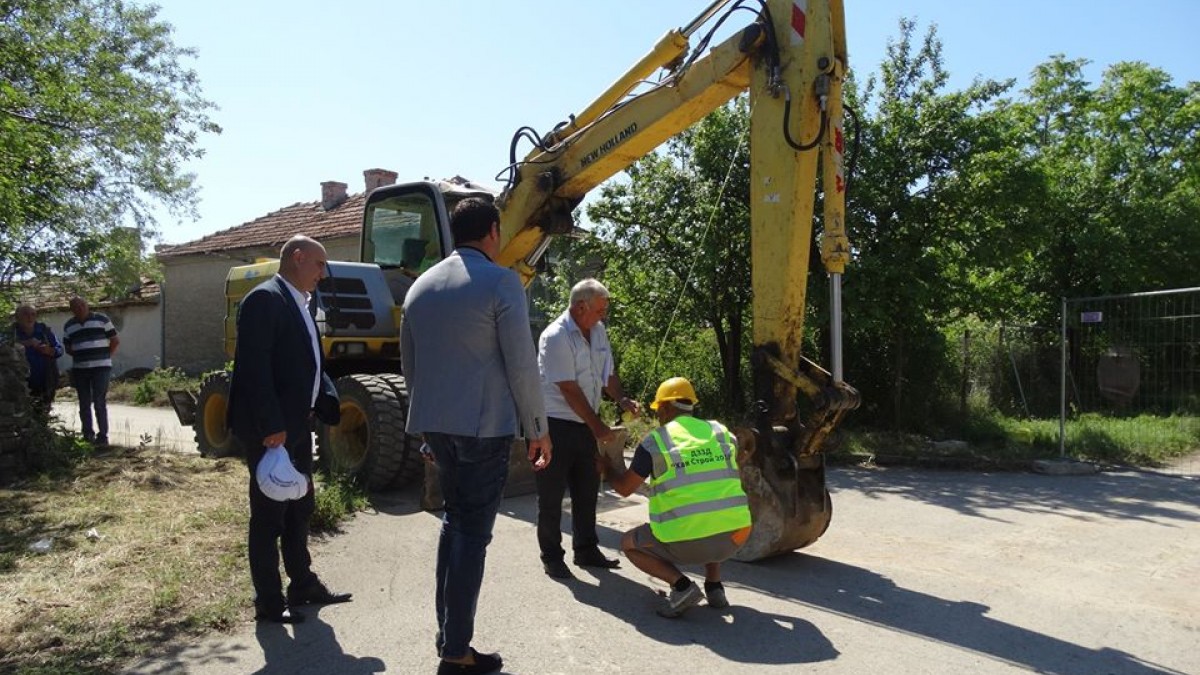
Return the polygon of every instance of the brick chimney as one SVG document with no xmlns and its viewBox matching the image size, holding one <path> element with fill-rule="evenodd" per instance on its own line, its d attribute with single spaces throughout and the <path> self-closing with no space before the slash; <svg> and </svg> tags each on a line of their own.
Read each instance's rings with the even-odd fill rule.
<svg viewBox="0 0 1200 675">
<path fill-rule="evenodd" d="M 322 194 L 322 206 L 323 210 L 328 211 L 342 204 L 347 198 L 347 183 L 332 181 L 321 182 Z"/>
<path fill-rule="evenodd" d="M 363 171 L 366 192 L 370 192 L 378 187 L 395 184 L 398 176 L 396 172 L 384 169 L 376 168 Z"/>
</svg>

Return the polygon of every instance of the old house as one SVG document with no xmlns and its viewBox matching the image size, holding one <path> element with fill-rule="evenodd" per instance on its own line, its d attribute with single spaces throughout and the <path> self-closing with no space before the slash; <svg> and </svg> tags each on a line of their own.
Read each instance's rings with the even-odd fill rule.
<svg viewBox="0 0 1200 675">
<path fill-rule="evenodd" d="M 196 374 L 219 367 L 229 359 L 223 351 L 223 324 L 226 312 L 224 286 L 229 267 L 250 263 L 261 258 L 276 258 L 283 243 L 296 234 L 305 234 L 323 243 L 331 260 L 357 260 L 363 207 L 367 193 L 379 186 L 395 184 L 397 173 L 382 169 L 364 170 L 364 191 L 353 195 L 347 194 L 348 184 L 330 181 L 321 183 L 320 200 L 293 204 L 243 224 L 182 244 L 158 247 L 156 253 L 163 270 L 162 304 L 163 308 L 163 363 Z"/>
</svg>

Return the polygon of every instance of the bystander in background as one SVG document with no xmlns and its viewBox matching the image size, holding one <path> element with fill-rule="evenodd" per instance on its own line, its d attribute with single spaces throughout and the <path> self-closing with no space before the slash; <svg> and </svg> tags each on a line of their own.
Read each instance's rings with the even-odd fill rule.
<svg viewBox="0 0 1200 675">
<path fill-rule="evenodd" d="M 73 315 L 64 325 L 63 338 L 66 353 L 71 354 L 73 361 L 71 376 L 72 384 L 78 393 L 81 430 L 85 439 L 98 445 L 107 445 L 109 427 L 106 397 L 112 368 L 112 357 L 119 345 L 119 338 L 115 327 L 106 315 L 91 311 L 87 301 L 77 296 L 70 299 L 70 308 Z M 93 427 L 93 407 L 95 414 L 95 427 Z"/>
<path fill-rule="evenodd" d="M 40 405 L 42 410 L 48 411 L 56 394 L 59 378 L 57 359 L 63 355 L 63 347 L 52 331 L 46 324 L 37 321 L 37 311 L 30 305 L 26 304 L 18 307 L 15 312 L 15 320 L 11 328 L 10 337 L 14 345 L 22 346 L 29 365 L 29 376 L 27 381 L 31 397 Z"/>
</svg>

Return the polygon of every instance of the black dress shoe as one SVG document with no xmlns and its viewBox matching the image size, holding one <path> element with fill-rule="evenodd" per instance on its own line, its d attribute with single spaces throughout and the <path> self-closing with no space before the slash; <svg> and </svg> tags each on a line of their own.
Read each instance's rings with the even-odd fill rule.
<svg viewBox="0 0 1200 675">
<path fill-rule="evenodd" d="M 263 610 L 256 611 L 255 620 L 261 622 L 269 622 L 283 624 L 293 624 L 304 623 L 305 617 L 300 614 L 293 614 L 288 608 L 278 612 L 271 612 Z"/>
<path fill-rule="evenodd" d="M 607 558 L 598 550 L 581 553 L 576 553 L 574 557 L 574 565 L 582 567 L 593 567 L 598 568 L 613 569 L 620 566 L 619 560 Z"/>
<path fill-rule="evenodd" d="M 543 560 L 544 572 L 549 576 L 558 579 L 569 579 L 573 578 L 573 574 L 562 559 L 556 559 L 552 560 Z"/>
<path fill-rule="evenodd" d="M 352 593 L 336 593 L 329 590 L 321 581 L 298 590 L 289 589 L 287 593 L 287 600 L 289 605 L 294 606 L 307 605 L 305 604 L 322 605 L 349 602 L 352 598 Z"/>
<path fill-rule="evenodd" d="M 471 648 L 476 663 L 470 664 L 460 664 L 442 660 L 439 665 L 438 675 L 486 675 L 500 670 L 504 662 L 499 654 L 482 654 Z"/>
</svg>

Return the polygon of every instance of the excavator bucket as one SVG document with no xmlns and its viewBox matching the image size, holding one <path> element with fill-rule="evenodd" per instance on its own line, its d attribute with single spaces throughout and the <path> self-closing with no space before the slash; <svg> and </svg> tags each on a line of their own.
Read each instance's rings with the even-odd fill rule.
<svg viewBox="0 0 1200 675">
<path fill-rule="evenodd" d="M 767 452 L 758 452 L 758 442 L 754 433 L 748 429 L 734 429 L 739 445 L 739 463 L 743 488 L 747 495 L 752 515 L 753 527 L 750 538 L 734 557 L 741 561 L 752 561 L 802 548 L 815 542 L 829 527 L 832 514 L 832 503 L 826 487 L 823 454 L 805 455 L 800 461 L 774 456 Z"/>
</svg>

